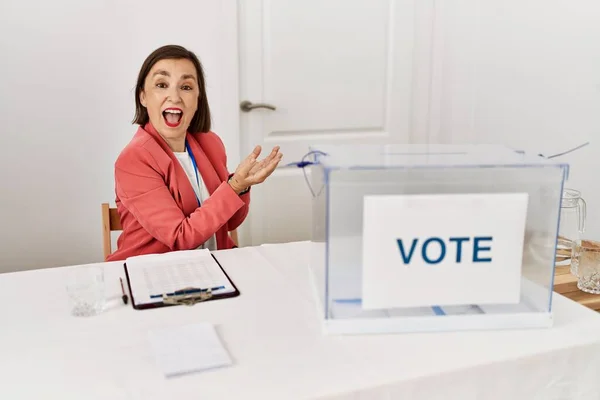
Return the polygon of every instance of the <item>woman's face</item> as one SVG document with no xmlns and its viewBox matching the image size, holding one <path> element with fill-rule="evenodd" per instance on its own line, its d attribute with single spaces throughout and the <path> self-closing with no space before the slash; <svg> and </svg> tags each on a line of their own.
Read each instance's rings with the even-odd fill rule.
<svg viewBox="0 0 600 400">
<path fill-rule="evenodd" d="M 157 62 L 146 77 L 144 87 L 140 95 L 141 104 L 146 107 L 151 123 L 161 136 L 167 140 L 184 138 L 187 130 L 194 116 L 198 106 L 199 87 L 196 70 L 192 62 L 186 59 L 164 59 Z"/>
</svg>

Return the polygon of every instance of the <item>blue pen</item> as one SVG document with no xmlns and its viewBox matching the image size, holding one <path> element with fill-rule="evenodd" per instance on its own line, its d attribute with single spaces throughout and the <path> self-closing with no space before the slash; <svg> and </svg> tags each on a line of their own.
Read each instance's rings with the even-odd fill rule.
<svg viewBox="0 0 600 400">
<path fill-rule="evenodd" d="M 204 288 L 206 289 L 194 289 L 182 290 L 176 291 L 172 293 L 167 293 L 166 296 L 170 296 L 181 295 L 199 293 L 205 292 L 209 290 L 209 288 Z M 223 286 L 220 286 L 216 287 L 210 288 L 211 291 L 213 291 L 226 288 Z M 159 298 L 163 297 L 163 295 L 151 295 L 150 298 Z"/>
</svg>

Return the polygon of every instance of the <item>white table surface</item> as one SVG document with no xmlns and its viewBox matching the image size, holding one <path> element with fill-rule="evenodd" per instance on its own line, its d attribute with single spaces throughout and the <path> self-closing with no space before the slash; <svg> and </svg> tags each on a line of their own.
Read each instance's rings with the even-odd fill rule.
<svg viewBox="0 0 600 400">
<path fill-rule="evenodd" d="M 600 394 L 600 315 L 559 295 L 554 298 L 555 326 L 551 329 L 519 331 L 492 331 L 360 336 L 324 336 L 321 332 L 307 275 L 308 247 L 306 242 L 244 248 L 218 252 L 216 256 L 240 290 L 242 296 L 187 307 L 183 306 L 137 311 L 120 303 L 119 276 L 124 276 L 122 263 L 104 263 L 110 301 L 107 310 L 99 316 L 84 318 L 70 316 L 64 284 L 69 267 L 0 275 L 0 291 L 4 300 L 0 305 L 0 399 L 201 399 L 292 399 L 296 398 L 409 399 L 597 399 Z M 182 325 L 201 321 L 214 323 L 235 364 L 231 367 L 167 379 L 156 366 L 147 339 L 148 329 Z"/>
</svg>

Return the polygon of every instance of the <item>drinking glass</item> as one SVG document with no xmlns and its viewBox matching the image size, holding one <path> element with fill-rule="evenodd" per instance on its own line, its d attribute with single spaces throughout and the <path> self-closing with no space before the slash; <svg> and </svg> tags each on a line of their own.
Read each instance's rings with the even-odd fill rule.
<svg viewBox="0 0 600 400">
<path fill-rule="evenodd" d="M 557 266 L 566 265 L 570 265 L 570 270 L 573 275 L 577 276 L 577 266 L 574 260 L 574 252 L 581 239 L 581 235 L 585 232 L 586 214 L 586 203 L 579 191 L 571 189 L 564 189 L 561 204 L 559 237 L 557 242 L 556 263 Z"/>
<path fill-rule="evenodd" d="M 84 266 L 80 267 L 75 267 L 68 275 L 68 279 L 66 287 L 70 303 L 72 315 L 79 316 L 93 316 L 102 312 L 105 305 L 104 276 L 103 268 L 99 266 Z"/>
<path fill-rule="evenodd" d="M 577 287 L 584 292 L 595 294 L 600 294 L 600 242 L 586 240 L 582 240 L 580 244 L 576 246 L 575 253 L 573 259 L 577 261 L 577 272 L 578 280 Z"/>
</svg>

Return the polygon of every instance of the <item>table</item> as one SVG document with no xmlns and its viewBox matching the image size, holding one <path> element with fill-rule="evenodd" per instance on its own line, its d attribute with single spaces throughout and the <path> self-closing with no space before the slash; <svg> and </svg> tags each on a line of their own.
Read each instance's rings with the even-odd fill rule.
<svg viewBox="0 0 600 400">
<path fill-rule="evenodd" d="M 577 278 L 570 273 L 570 266 L 560 266 L 556 268 L 554 286 L 554 291 L 593 310 L 600 311 L 600 295 L 592 294 L 581 291 L 577 287 Z"/>
<path fill-rule="evenodd" d="M 0 398 L 13 399 L 59 398 L 63 399 L 227 399 L 294 399 L 298 398 L 357 399 L 401 398 L 412 399 L 586 399 L 597 398 L 600 386 L 600 315 L 560 295 L 554 299 L 555 325 L 552 329 L 354 336 L 325 336 L 321 333 L 306 269 L 309 243 L 290 243 L 220 251 L 214 253 L 242 293 L 240 297 L 194 305 L 139 311 L 120 303 L 119 276 L 124 276 L 121 263 L 104 263 L 110 301 L 106 311 L 99 316 L 84 318 L 70 317 L 64 287 L 65 275 L 73 266 L 0 275 L 0 291 L 5 299 L 0 305 L 2 328 L 0 332 Z M 149 329 L 180 325 L 200 321 L 213 322 L 235 363 L 232 367 L 165 380 L 155 363 L 145 335 Z"/>
</svg>

